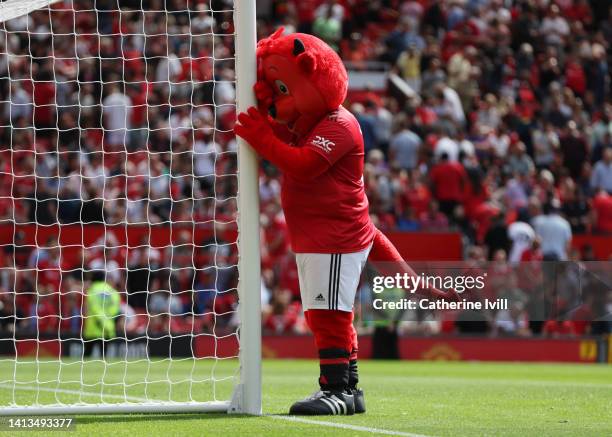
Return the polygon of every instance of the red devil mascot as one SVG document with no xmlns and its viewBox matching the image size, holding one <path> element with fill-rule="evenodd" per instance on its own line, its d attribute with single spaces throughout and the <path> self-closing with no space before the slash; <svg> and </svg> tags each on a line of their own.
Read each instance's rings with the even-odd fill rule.
<svg viewBox="0 0 612 437">
<path fill-rule="evenodd" d="M 282 203 L 293 250 L 296 254 L 302 303 L 307 323 L 314 335 L 320 362 L 319 391 L 304 400 L 296 402 L 290 409 L 291 414 L 316 415 L 352 414 L 366 412 L 363 391 L 358 388 L 357 335 L 353 325 L 353 305 L 362 270 L 367 260 L 395 263 L 414 275 L 390 241 L 371 223 L 363 181 L 364 143 L 358 122 L 352 114 L 342 106 L 347 94 L 348 76 L 341 59 L 327 44 L 312 35 L 297 33 L 285 36 L 280 29 L 271 36 L 259 42 L 257 48 L 258 80 L 254 88 L 259 108 L 252 107 L 238 115 L 235 133 L 246 140 L 259 154 L 282 171 Z"/>
</svg>

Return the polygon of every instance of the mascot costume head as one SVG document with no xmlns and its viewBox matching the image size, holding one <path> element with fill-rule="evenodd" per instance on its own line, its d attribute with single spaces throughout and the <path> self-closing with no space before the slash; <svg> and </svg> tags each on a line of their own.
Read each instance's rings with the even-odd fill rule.
<svg viewBox="0 0 612 437">
<path fill-rule="evenodd" d="M 259 41 L 257 49 L 258 73 L 258 81 L 267 84 L 269 90 L 267 94 L 258 92 L 258 98 L 267 108 L 269 115 L 277 122 L 283 124 L 296 133 L 304 133 L 327 114 L 339 107 L 346 98 L 348 82 L 347 72 L 339 56 L 329 46 L 319 39 L 311 35 L 299 33 L 284 35 L 282 27 L 269 37 Z"/>
</svg>

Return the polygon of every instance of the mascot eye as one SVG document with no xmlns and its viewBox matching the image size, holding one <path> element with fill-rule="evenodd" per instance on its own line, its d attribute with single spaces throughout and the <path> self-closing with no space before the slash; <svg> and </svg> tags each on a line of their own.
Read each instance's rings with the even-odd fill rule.
<svg viewBox="0 0 612 437">
<path fill-rule="evenodd" d="M 277 87 L 277 88 L 281 94 L 288 95 L 289 93 L 288 87 L 281 81 L 280 80 L 276 80 L 275 83 Z"/>
</svg>

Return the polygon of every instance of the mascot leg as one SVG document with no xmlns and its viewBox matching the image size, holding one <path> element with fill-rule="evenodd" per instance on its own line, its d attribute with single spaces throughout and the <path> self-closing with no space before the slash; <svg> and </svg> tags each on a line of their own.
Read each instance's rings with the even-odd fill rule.
<svg viewBox="0 0 612 437">
<path fill-rule="evenodd" d="M 352 322 L 351 323 L 351 328 L 352 332 L 351 337 L 351 352 L 349 356 L 349 376 L 348 389 L 354 394 L 355 413 L 359 414 L 366 412 L 364 395 L 363 391 L 357 387 L 359 381 L 358 370 L 358 337 L 357 332 Z"/>
<path fill-rule="evenodd" d="M 356 330 L 353 324 L 353 312 L 318 310 L 311 310 L 306 312 L 306 319 L 314 335 L 319 355 L 320 367 L 319 383 L 322 390 L 347 390 L 354 395 L 355 413 L 365 413 L 365 403 L 363 391 L 356 387 L 359 381 L 357 360 L 358 352 L 358 338 Z"/>
<path fill-rule="evenodd" d="M 349 378 L 348 385 L 350 389 L 356 389 L 357 385 L 359 381 L 358 374 L 358 367 L 357 363 L 358 353 L 358 338 L 356 330 L 353 324 L 351 322 L 351 351 L 349 357 Z"/>
<path fill-rule="evenodd" d="M 314 335 L 319 357 L 320 373 L 319 380 L 320 390 L 312 396 L 296 403 L 290 408 L 290 414 L 309 415 L 331 415 L 344 414 L 349 415 L 355 413 L 355 398 L 349 387 L 349 364 L 354 340 L 353 313 L 347 311 L 323 309 L 310 309 L 305 312 L 306 321 Z"/>
<path fill-rule="evenodd" d="M 307 311 L 309 326 L 314 335 L 318 351 L 320 366 L 319 384 L 322 391 L 343 391 L 348 388 L 349 380 L 349 360 L 352 348 L 352 313 L 336 310 L 322 310 L 314 309 Z"/>
<path fill-rule="evenodd" d="M 359 252 L 340 254 L 297 253 L 296 258 L 300 282 L 301 297 L 307 323 L 314 336 L 318 353 L 320 372 L 319 379 L 320 391 L 305 400 L 297 402 L 290 409 L 291 414 L 327 415 L 352 414 L 365 411 L 362 391 L 357 389 L 358 376 L 357 371 L 357 334 L 353 325 L 353 306 L 362 270 L 366 263 L 370 247 Z"/>
</svg>

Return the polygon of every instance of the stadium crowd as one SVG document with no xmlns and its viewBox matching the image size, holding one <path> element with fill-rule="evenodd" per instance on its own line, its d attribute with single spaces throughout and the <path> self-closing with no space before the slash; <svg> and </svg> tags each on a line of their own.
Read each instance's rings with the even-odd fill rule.
<svg viewBox="0 0 612 437">
<path fill-rule="evenodd" d="M 150 247 L 148 236 L 135 246 L 122 245 L 110 232 L 95 244 L 64 257 L 56 237 L 37 249 L 19 243 L 24 236 L 16 232 L 0 254 L 2 325 L 9 330 L 19 315 L 19 329 L 36 327 L 43 332 L 79 329 L 88 271 L 105 269 L 108 281 L 122 293 L 125 330 L 133 334 L 234 328 L 236 321 L 236 254 L 234 241 L 223 241 L 220 236 L 236 227 L 236 143 L 233 137 L 234 99 L 232 1 L 191 2 L 191 13 L 183 0 L 150 0 L 147 13 L 131 9 L 129 0 L 119 14 L 115 1 L 81 2 L 75 11 L 60 1 L 51 12 L 38 12 L 7 22 L 0 39 L 0 211 L 1 223 L 142 225 L 170 222 L 179 229 L 170 247 Z M 364 71 L 380 64 L 407 84 L 412 92 L 352 92 L 347 103 L 361 125 L 366 147 L 365 182 L 373 220 L 383 230 L 421 231 L 458 230 L 463 235 L 466 261 L 512 263 L 524 260 L 594 260 L 589 248 L 570 249 L 573 233 L 612 233 L 612 111 L 611 74 L 612 8 L 607 0 L 379 0 L 278 0 L 259 12 L 258 36 L 266 36 L 281 24 L 287 31 L 311 32 L 330 43 L 353 69 Z M 280 177 L 275 168 L 263 162 L 260 181 L 262 236 L 262 297 L 265 329 L 271 332 L 303 332 L 297 273 L 280 205 Z M 578 334 L 590 331 L 587 325 L 528 324 L 527 302 L 504 319 L 488 321 L 483 330 L 519 334 Z M 460 325 L 437 320 L 431 332 L 458 330 Z M 194 227 L 210 229 L 205 241 L 194 241 Z M 520 289 L 520 277 L 507 281 Z"/>
</svg>

